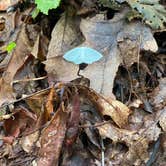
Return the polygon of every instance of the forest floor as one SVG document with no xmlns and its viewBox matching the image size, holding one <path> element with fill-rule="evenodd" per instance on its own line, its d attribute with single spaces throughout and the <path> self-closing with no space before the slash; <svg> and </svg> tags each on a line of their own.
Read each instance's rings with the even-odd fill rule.
<svg viewBox="0 0 166 166">
<path fill-rule="evenodd" d="M 31 2 L 27 3 L 24 1 L 15 0 L 13 5 L 10 1 L 1 0 L 0 3 L 0 166 L 50 166 L 54 165 L 65 166 L 153 166 L 166 166 L 166 29 L 155 30 L 138 19 L 127 20 L 126 15 L 131 9 L 126 5 L 118 10 L 114 10 L 104 5 L 99 4 L 94 0 L 92 1 L 84 0 L 81 4 L 79 0 L 71 0 L 67 3 L 63 3 L 56 9 L 50 10 L 48 15 L 40 13 L 34 18 L 33 13 L 36 5 Z M 78 60 L 67 61 L 62 57 L 70 50 L 77 47 L 77 52 L 72 51 L 72 56 L 78 56 L 83 55 L 83 60 L 88 63 L 89 59 L 89 47 L 103 55 L 101 59 L 91 64 L 86 65 L 80 72 L 81 76 L 76 75 L 79 69 Z M 80 47 L 84 47 L 82 52 Z M 93 53 L 95 58 L 97 53 Z M 166 6 L 164 1 L 161 3 Z"/>
</svg>

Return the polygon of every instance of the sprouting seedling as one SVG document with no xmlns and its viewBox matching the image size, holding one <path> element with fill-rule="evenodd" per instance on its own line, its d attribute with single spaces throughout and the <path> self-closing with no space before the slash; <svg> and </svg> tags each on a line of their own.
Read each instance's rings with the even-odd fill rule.
<svg viewBox="0 0 166 166">
<path fill-rule="evenodd" d="M 16 43 L 14 42 L 10 42 L 6 47 L 6 51 L 9 53 L 11 53 L 16 46 Z"/>
<path fill-rule="evenodd" d="M 95 50 L 91 48 L 87 47 L 77 47 L 65 53 L 63 57 L 64 59 L 73 63 L 79 65 L 79 69 L 77 73 L 78 76 L 83 76 L 79 74 L 80 70 L 86 69 L 85 68 L 89 65 L 87 64 L 91 64 L 99 60 L 103 57 L 102 54 Z"/>
</svg>

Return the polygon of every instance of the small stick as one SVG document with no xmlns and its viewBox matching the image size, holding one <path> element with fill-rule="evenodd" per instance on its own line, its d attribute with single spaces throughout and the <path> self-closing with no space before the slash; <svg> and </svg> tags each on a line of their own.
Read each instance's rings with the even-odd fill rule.
<svg viewBox="0 0 166 166">
<path fill-rule="evenodd" d="M 16 80 L 12 81 L 12 85 L 14 83 L 24 82 L 33 81 L 41 80 L 47 78 L 47 76 L 43 76 L 41 77 L 35 78 L 31 78 L 19 80 Z"/>
</svg>

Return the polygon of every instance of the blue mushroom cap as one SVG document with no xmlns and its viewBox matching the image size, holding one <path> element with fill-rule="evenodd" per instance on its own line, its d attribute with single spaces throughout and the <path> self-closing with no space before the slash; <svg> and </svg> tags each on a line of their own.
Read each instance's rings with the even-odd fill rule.
<svg viewBox="0 0 166 166">
<path fill-rule="evenodd" d="M 91 48 L 87 47 L 77 47 L 75 48 L 70 50 L 64 54 L 63 58 L 66 60 L 76 64 L 83 64 L 81 63 L 92 64 L 94 62 L 95 62 L 99 60 L 103 57 L 103 55 L 97 51 Z"/>
</svg>

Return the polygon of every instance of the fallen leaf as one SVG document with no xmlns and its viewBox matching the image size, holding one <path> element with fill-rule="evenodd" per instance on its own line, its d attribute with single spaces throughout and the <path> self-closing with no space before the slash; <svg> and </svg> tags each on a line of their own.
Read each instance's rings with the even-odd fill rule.
<svg viewBox="0 0 166 166">
<path fill-rule="evenodd" d="M 68 112 L 70 112 L 70 107 L 69 107 L 64 111 L 61 106 L 55 114 L 49 125 L 44 130 L 42 133 L 41 140 L 41 147 L 39 151 L 39 157 L 37 163 L 38 165 L 43 166 L 48 165 L 46 166 L 58 165 L 59 161 L 59 159 L 62 147 L 66 132 L 67 128 L 67 124 Z"/>
<path fill-rule="evenodd" d="M 141 50 L 148 51 L 156 52 L 158 49 L 157 43 L 156 42 L 150 29 L 150 28 L 147 27 L 138 22 L 139 23 L 131 23 L 124 26 L 124 29 L 119 32 L 117 36 L 118 46 L 121 53 L 122 59 L 126 66 L 129 67 L 133 64 L 133 63 L 138 62 L 140 54 L 139 56 L 139 54 Z"/>
<path fill-rule="evenodd" d="M 37 120 L 35 115 L 32 113 L 28 111 L 30 110 L 25 110 L 22 108 L 18 110 L 16 110 L 16 111 L 11 118 L 4 121 L 4 128 L 5 132 L 8 137 L 11 136 L 9 137 L 17 138 L 21 132 L 22 133 L 25 132 L 25 133 L 30 131 L 34 127 L 36 120 Z"/>
<path fill-rule="evenodd" d="M 146 116 L 146 118 L 144 120 L 144 124 L 141 129 L 131 131 L 129 130 L 120 129 L 112 124 L 106 124 L 97 127 L 101 136 L 105 139 L 107 138 L 111 139 L 114 143 L 119 143 L 117 142 L 123 143 L 127 146 L 128 150 L 127 151 L 123 156 L 123 158 L 119 158 L 120 162 L 120 164 L 127 165 L 133 165 L 131 164 L 139 165 L 143 162 L 147 163 L 146 162 L 149 158 L 149 150 L 148 152 L 149 145 L 152 141 L 156 141 L 158 139 L 161 132 L 161 129 L 157 126 L 158 118 L 157 118 L 155 123 L 154 119 L 155 120 L 153 116 Z M 109 160 L 114 161 L 114 157 Z M 111 155 L 110 153 L 109 156 Z"/>
<path fill-rule="evenodd" d="M 37 131 L 33 133 L 28 135 L 21 138 L 19 143 L 25 152 L 30 153 L 33 149 L 32 148 L 36 145 L 34 143 L 38 140 L 39 136 L 39 131 Z"/>
<path fill-rule="evenodd" d="M 10 102 L 15 99 L 15 98 L 11 84 L 16 73 L 24 64 L 30 55 L 32 48 L 37 37 L 39 31 L 39 27 L 34 25 L 25 25 L 27 26 L 23 26 L 21 31 L 16 42 L 17 47 L 15 49 L 12 54 L 12 56 L 9 62 L 6 70 L 0 80 L 0 107 L 3 103 L 7 102 Z"/>
<path fill-rule="evenodd" d="M 70 116 L 67 123 L 67 129 L 65 141 L 65 145 L 69 148 L 71 147 L 69 146 L 72 146 L 74 142 L 75 142 L 78 135 L 79 124 L 80 118 L 80 102 L 79 95 L 77 94 L 75 94 L 72 99 L 73 100 L 71 106 L 72 112 L 71 110 Z"/>
<path fill-rule="evenodd" d="M 62 16 L 57 23 L 54 28 L 51 35 L 52 37 L 49 46 L 47 57 L 47 59 L 53 58 L 57 56 L 64 55 L 65 52 L 80 44 L 81 42 L 80 40 L 82 39 L 80 31 L 78 27 L 79 21 L 79 17 L 73 18 L 75 17 L 69 17 L 65 18 L 65 16 Z"/>
<path fill-rule="evenodd" d="M 128 123 L 128 118 L 131 112 L 128 107 L 119 101 L 115 100 L 107 99 L 103 97 L 97 93 L 93 90 L 83 86 L 79 86 L 78 84 L 78 88 L 79 90 L 81 95 L 82 95 L 92 102 L 97 109 L 98 111 L 103 117 L 107 115 L 108 116 L 121 128 L 125 128 Z"/>
<path fill-rule="evenodd" d="M 161 78 L 159 81 L 159 86 L 155 88 L 152 94 L 152 102 L 155 107 L 159 109 L 160 107 L 160 109 L 166 105 L 166 78 Z"/>
<path fill-rule="evenodd" d="M 147 0 L 142 0 L 138 1 L 132 0 L 126 0 L 127 3 L 135 10 L 142 14 L 142 16 L 146 23 L 149 25 L 154 29 L 162 29 L 164 28 L 164 24 L 166 21 L 166 16 L 165 18 L 166 12 L 164 6 L 160 5 L 159 0 L 155 0 L 151 1 Z"/>
<path fill-rule="evenodd" d="M 166 132 L 166 107 L 164 107 L 164 109 L 159 111 L 158 114 L 161 115 L 159 119 L 159 123 L 164 132 Z"/>
<path fill-rule="evenodd" d="M 55 93 L 55 89 L 53 86 L 50 90 L 50 93 L 49 91 L 47 102 L 45 107 L 46 107 L 45 117 L 46 116 L 45 118 L 48 120 L 50 120 L 51 116 L 52 115 L 54 110 L 53 105 L 54 97 Z"/>
</svg>

